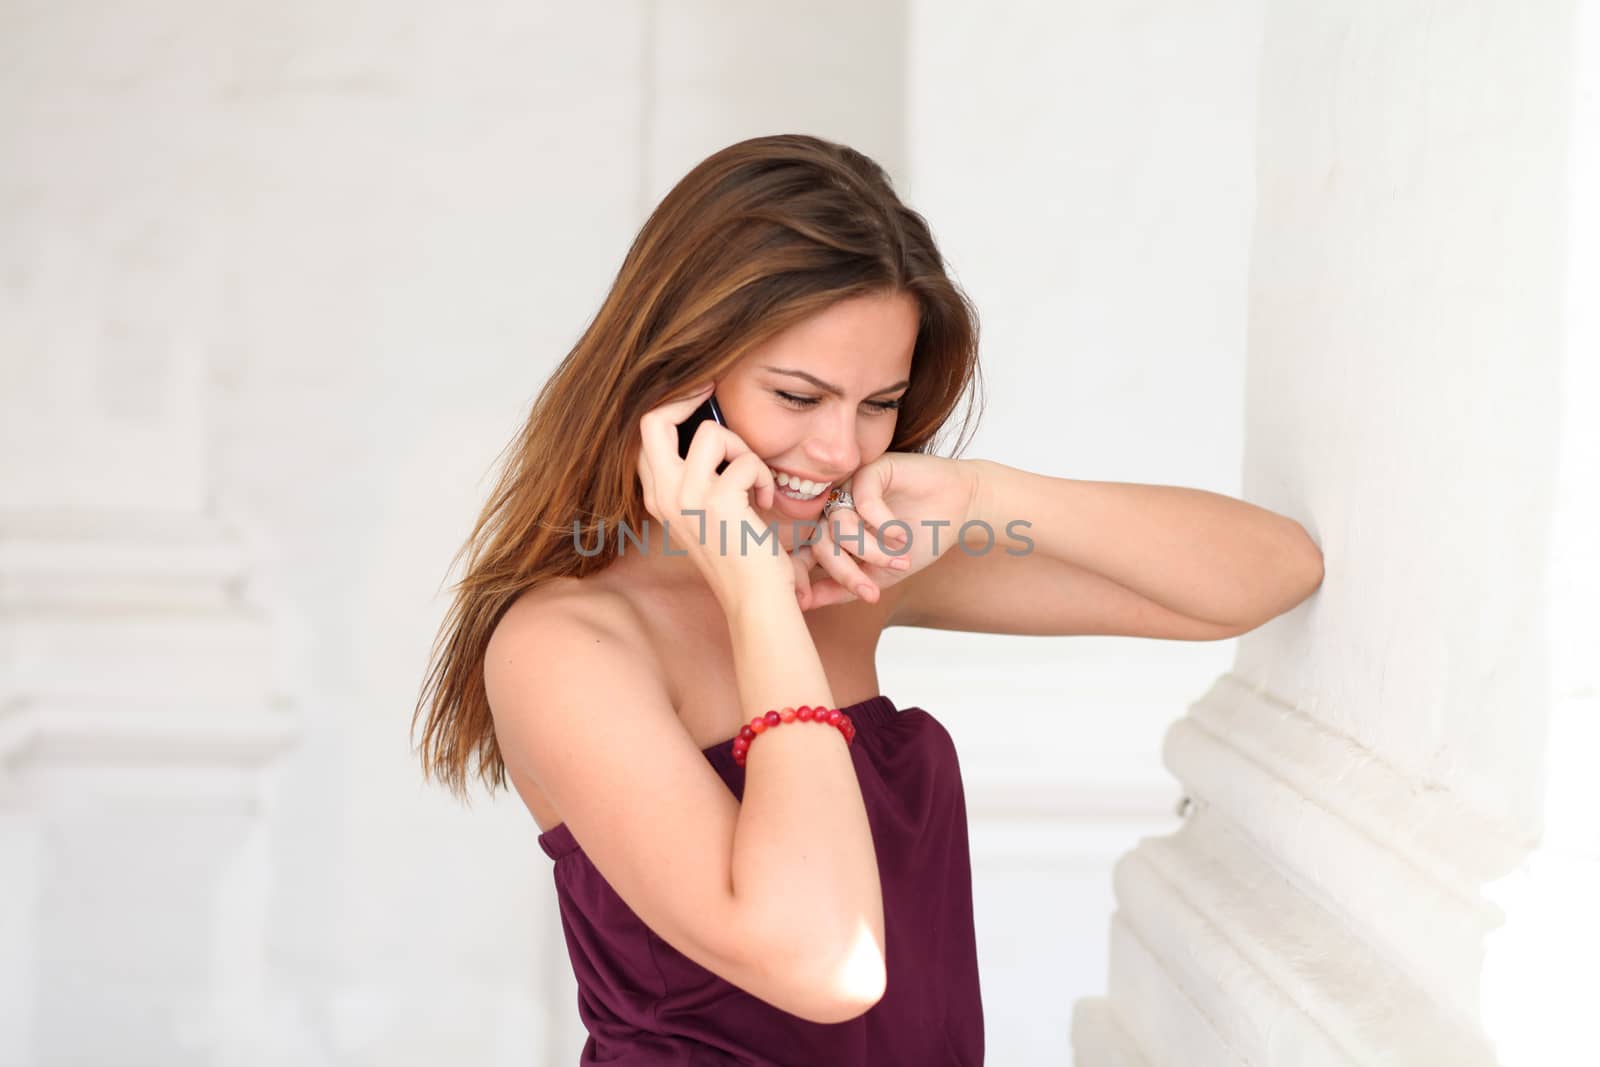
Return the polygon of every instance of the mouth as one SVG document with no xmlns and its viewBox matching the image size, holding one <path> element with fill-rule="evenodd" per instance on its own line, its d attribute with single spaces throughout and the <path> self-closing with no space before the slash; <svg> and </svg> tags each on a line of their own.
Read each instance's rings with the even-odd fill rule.
<svg viewBox="0 0 1600 1067">
<path fill-rule="evenodd" d="M 833 483 L 810 480 L 769 466 L 769 471 L 773 474 L 778 484 L 777 494 L 793 501 L 800 502 L 812 501 L 826 493 Z"/>
</svg>

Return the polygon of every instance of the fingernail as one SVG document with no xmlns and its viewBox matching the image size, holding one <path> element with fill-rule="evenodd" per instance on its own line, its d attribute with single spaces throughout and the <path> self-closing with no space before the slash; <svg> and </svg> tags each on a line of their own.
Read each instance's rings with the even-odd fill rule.
<svg viewBox="0 0 1600 1067">
<path fill-rule="evenodd" d="M 910 568 L 910 561 L 903 557 L 896 557 L 890 560 L 889 566 L 893 569 L 904 571 Z"/>
<path fill-rule="evenodd" d="M 872 587 L 866 583 L 862 583 L 856 587 L 857 595 L 864 600 L 870 600 Z"/>
</svg>

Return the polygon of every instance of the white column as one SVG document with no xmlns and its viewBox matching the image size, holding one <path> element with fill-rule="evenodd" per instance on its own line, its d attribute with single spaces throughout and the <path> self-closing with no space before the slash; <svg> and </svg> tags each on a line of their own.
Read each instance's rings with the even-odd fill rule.
<svg viewBox="0 0 1600 1067">
<path fill-rule="evenodd" d="M 1182 829 L 1144 842 L 1117 863 L 1108 996 L 1076 1005 L 1073 1043 L 1080 1065 L 1505 1065 L 1593 1062 L 1593 1040 L 1576 983 L 1596 959 L 1595 702 L 1599 451 L 1591 421 L 1596 402 L 1595 102 L 1572 43 L 1594 64 L 1594 8 L 1492 2 L 1439 6 L 1275 0 L 1268 5 L 1259 99 L 1257 213 L 1252 251 L 1245 497 L 1299 519 L 1324 548 L 1327 579 L 1312 601 L 1240 640 L 1237 660 L 1167 733 L 1163 759 L 1194 802 Z"/>
<path fill-rule="evenodd" d="M 1600 370 L 1600 136 L 1600 2 L 1586 0 L 1577 6 L 1572 31 L 1571 114 L 1568 123 L 1563 348 L 1555 369 L 1557 408 L 1549 434 L 1556 474 L 1538 576 L 1539 616 L 1533 623 L 1543 636 L 1541 708 L 1523 726 L 1543 739 L 1539 793 L 1540 845 L 1517 869 L 1486 888 L 1485 894 L 1505 911 L 1506 923 L 1489 936 L 1481 986 L 1484 1022 L 1507 1066 L 1600 1061 L 1600 1036 L 1593 1024 L 1593 974 L 1600 946 L 1600 777 L 1594 770 L 1600 747 L 1600 566 Z"/>
</svg>

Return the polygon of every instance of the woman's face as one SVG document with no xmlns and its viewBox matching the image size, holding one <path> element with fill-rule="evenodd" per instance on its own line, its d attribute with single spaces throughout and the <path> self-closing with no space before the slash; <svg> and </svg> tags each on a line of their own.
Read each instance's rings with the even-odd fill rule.
<svg viewBox="0 0 1600 1067">
<path fill-rule="evenodd" d="M 888 449 L 897 421 L 899 400 L 907 390 L 921 311 L 911 294 L 900 291 L 846 298 L 769 339 L 748 354 L 717 382 L 715 393 L 728 425 L 780 478 L 773 509 L 757 512 L 786 535 L 795 520 L 818 519 L 828 491 Z M 807 499 L 799 499 L 781 483 L 790 479 L 803 491 L 802 479 L 815 483 Z"/>
</svg>

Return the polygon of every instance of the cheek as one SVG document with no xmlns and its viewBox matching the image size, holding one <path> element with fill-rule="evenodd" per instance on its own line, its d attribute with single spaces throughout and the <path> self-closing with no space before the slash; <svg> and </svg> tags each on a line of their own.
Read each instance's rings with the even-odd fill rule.
<svg viewBox="0 0 1600 1067">
<path fill-rule="evenodd" d="M 892 442 L 896 425 L 896 419 L 884 418 L 881 425 L 863 436 L 863 464 L 887 451 Z"/>
<path fill-rule="evenodd" d="M 779 420 L 770 418 L 737 420 L 731 413 L 725 413 L 728 420 L 728 428 L 756 454 L 764 458 L 769 458 L 789 451 L 794 443 L 783 436 L 783 427 Z"/>
<path fill-rule="evenodd" d="M 773 427 L 770 420 L 749 417 L 748 413 L 742 419 L 731 413 L 725 413 L 728 421 L 728 428 L 757 453 L 766 455 L 772 443 Z"/>
</svg>

